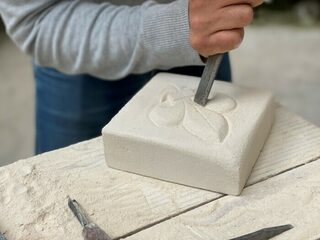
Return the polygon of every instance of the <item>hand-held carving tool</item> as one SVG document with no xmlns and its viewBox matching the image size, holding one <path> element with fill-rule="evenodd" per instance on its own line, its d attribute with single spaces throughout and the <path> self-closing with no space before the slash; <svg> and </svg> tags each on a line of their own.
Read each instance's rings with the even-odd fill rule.
<svg viewBox="0 0 320 240">
<path fill-rule="evenodd" d="M 6 240 L 5 236 L 0 232 L 0 240 Z"/>
<path fill-rule="evenodd" d="M 90 221 L 86 215 L 84 211 L 80 206 L 76 200 L 71 200 L 73 199 L 68 198 L 68 205 L 71 210 L 78 220 L 83 227 L 83 231 L 82 234 L 84 238 L 84 240 L 111 240 L 111 238 L 98 226 Z"/>
<path fill-rule="evenodd" d="M 209 95 L 216 76 L 221 62 L 223 57 L 223 54 L 216 54 L 218 55 L 210 56 L 207 60 L 206 65 L 203 72 L 197 91 L 194 100 L 197 103 L 203 106 L 207 105 L 208 97 Z"/>
<path fill-rule="evenodd" d="M 278 226 L 274 227 L 266 228 L 260 230 L 249 234 L 234 238 L 230 239 L 231 240 L 267 240 L 279 235 L 293 228 L 293 226 L 291 225 L 281 225 L 283 226 Z"/>
</svg>

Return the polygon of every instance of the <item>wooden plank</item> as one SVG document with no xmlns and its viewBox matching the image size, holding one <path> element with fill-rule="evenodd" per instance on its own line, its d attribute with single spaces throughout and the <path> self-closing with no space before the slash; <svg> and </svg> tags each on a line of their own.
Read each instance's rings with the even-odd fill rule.
<svg viewBox="0 0 320 240">
<path fill-rule="evenodd" d="M 269 178 L 286 170 L 317 159 L 320 155 L 320 128 L 314 126 L 300 117 L 295 115 L 284 108 L 279 108 L 276 117 L 276 121 L 269 137 L 248 181 L 246 185 L 251 185 L 264 179 Z"/>
<path fill-rule="evenodd" d="M 111 169 L 106 166 L 104 161 L 102 139 L 98 138 L 63 149 L 18 162 L 0 169 L 0 231 L 6 231 L 9 239 L 73 239 L 71 240 L 82 239 L 80 226 L 75 220 L 66 205 L 66 199 L 67 195 L 77 199 L 90 214 L 92 218 L 114 238 L 128 235 L 150 227 L 165 220 L 210 202 L 223 196 L 219 194 L 196 189 L 152 179 Z M 272 132 L 249 183 L 254 183 L 301 164 L 309 162 L 320 156 L 320 130 L 293 114 L 282 108 L 278 108 L 276 115 L 276 120 Z M 274 161 L 273 165 L 268 163 Z"/>
<path fill-rule="evenodd" d="M 275 238 L 281 240 L 314 240 L 320 238 L 320 173 L 320 160 L 314 162 L 291 170 L 285 173 L 256 184 L 245 189 L 241 197 L 227 196 L 174 218 L 138 233 L 125 239 L 127 240 L 173 240 L 177 239 L 190 240 L 217 240 L 234 238 L 263 228 L 286 224 L 292 224 L 295 228 Z"/>
<path fill-rule="evenodd" d="M 37 240 L 49 239 L 82 240 L 80 226 L 67 207 L 67 196 L 77 199 L 88 212 L 92 219 L 96 222 L 114 238 L 125 235 L 137 229 L 142 228 L 189 208 L 202 204 L 220 195 L 218 194 L 152 179 L 107 168 L 104 160 L 102 138 L 93 140 L 15 163 L 6 167 L 0 168 L 0 230 L 6 233 L 7 239 L 22 240 L 28 239 Z"/>
</svg>

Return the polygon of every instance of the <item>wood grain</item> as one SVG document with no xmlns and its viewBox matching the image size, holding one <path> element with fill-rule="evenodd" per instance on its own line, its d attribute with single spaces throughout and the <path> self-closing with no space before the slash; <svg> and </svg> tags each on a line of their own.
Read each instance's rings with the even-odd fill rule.
<svg viewBox="0 0 320 240">
<path fill-rule="evenodd" d="M 25 239 L 73 239 L 71 240 L 82 239 L 80 226 L 67 207 L 67 196 L 77 199 L 89 213 L 91 218 L 105 230 L 111 237 L 116 238 L 127 236 L 151 227 L 178 215 L 213 201 L 224 196 L 219 194 L 144 177 L 111 169 L 106 166 L 103 153 L 103 146 L 101 137 L 63 149 L 20 161 L 0 169 L 0 230 L 7 233 L 8 239 L 20 240 Z M 253 184 L 314 160 L 320 157 L 320 130 L 293 114 L 282 108 L 278 108 L 275 123 L 271 134 L 250 179 L 248 184 Z M 10 216 L 15 215 L 15 224 L 8 224 Z M 185 231 L 185 228 L 175 229 L 181 232 Z M 24 203 L 22 199 L 28 200 Z M 32 216 L 28 213 L 32 212 Z"/>
<path fill-rule="evenodd" d="M 320 217 L 320 160 L 319 160 L 292 170 L 246 188 L 241 197 L 227 196 L 174 218 L 125 239 L 128 240 L 173 240 L 177 239 L 190 240 L 222 240 L 229 239 L 253 232 L 263 228 L 287 224 L 292 224 L 294 228 L 276 237 L 277 240 L 312 240 L 319 239 L 320 235 L 319 221 Z"/>
<path fill-rule="evenodd" d="M 276 120 L 269 137 L 248 181 L 246 185 L 251 185 L 260 181 L 278 174 L 289 169 L 305 164 L 320 157 L 320 128 L 316 127 L 298 116 L 283 108 L 278 108 L 276 115 Z"/>
</svg>

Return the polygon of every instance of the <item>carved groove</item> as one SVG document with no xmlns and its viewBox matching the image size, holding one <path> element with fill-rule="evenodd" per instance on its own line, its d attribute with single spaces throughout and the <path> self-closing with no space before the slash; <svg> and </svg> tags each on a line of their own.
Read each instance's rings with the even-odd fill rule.
<svg viewBox="0 0 320 240">
<path fill-rule="evenodd" d="M 162 92 L 158 104 L 152 108 L 149 114 L 149 118 L 152 123 L 159 127 L 176 127 L 180 126 L 192 135 L 206 142 L 223 142 L 229 132 L 230 125 L 224 114 L 229 112 L 235 109 L 237 105 L 234 99 L 222 93 L 217 93 L 213 99 L 212 98 L 204 108 L 193 102 L 194 90 L 185 88 L 181 89 L 175 86 L 170 86 Z"/>
</svg>

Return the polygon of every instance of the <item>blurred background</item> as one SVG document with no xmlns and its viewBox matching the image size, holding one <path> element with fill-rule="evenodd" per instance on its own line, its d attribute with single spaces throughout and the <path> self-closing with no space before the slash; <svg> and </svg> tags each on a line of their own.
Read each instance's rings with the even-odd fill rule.
<svg viewBox="0 0 320 240">
<path fill-rule="evenodd" d="M 268 0 L 269 4 L 259 7 L 256 12 L 254 24 L 247 29 L 246 36 L 242 46 L 237 50 L 231 53 L 234 81 L 239 84 L 268 89 L 274 92 L 278 102 L 315 124 L 320 126 L 320 28 L 320 0 Z M 6 35 L 0 19 L 0 157 L 0 166 L 8 164 L 20 159 L 29 157 L 33 155 L 34 139 L 34 85 L 31 68 L 32 60 L 18 50 Z"/>
</svg>

